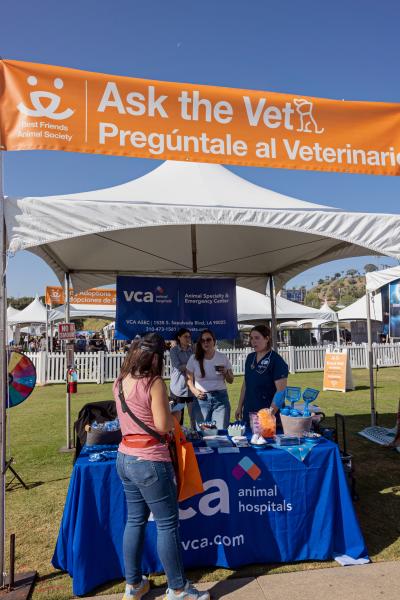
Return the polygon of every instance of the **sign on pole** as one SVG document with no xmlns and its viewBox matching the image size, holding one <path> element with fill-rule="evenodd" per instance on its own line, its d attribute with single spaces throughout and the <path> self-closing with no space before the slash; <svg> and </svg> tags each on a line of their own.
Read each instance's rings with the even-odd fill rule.
<svg viewBox="0 0 400 600">
<path fill-rule="evenodd" d="M 352 377 L 352 373 L 348 354 L 345 348 L 343 351 L 326 352 L 325 357 L 324 367 L 323 390 L 339 391 L 344 392 L 347 390 L 354 389 Z"/>
<path fill-rule="evenodd" d="M 74 340 L 75 338 L 75 324 L 73 323 L 59 323 L 58 328 L 58 334 L 59 340 Z"/>
<path fill-rule="evenodd" d="M 74 342 L 70 342 L 66 344 L 66 363 L 68 369 L 74 365 Z"/>
</svg>

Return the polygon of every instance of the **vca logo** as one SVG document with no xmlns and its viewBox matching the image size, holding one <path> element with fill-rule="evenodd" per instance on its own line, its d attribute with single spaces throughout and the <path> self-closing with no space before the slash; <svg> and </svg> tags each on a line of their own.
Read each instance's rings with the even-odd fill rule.
<svg viewBox="0 0 400 600">
<path fill-rule="evenodd" d="M 124 290 L 123 293 L 126 301 L 129 302 L 136 302 L 140 303 L 142 302 L 149 303 L 153 303 L 154 301 L 154 296 L 152 292 L 148 291 L 145 292 L 141 291 L 128 291 Z"/>
<path fill-rule="evenodd" d="M 56 93 L 43 90 L 36 90 L 29 93 L 32 108 L 21 102 L 17 105 L 18 110 L 24 115 L 32 117 L 47 117 L 54 120 L 64 120 L 70 118 L 74 112 L 70 107 L 61 112 L 57 112 L 61 102 L 61 97 Z M 37 78 L 31 74 L 27 79 L 27 83 L 32 87 L 36 87 L 38 84 Z M 53 83 L 54 87 L 59 90 L 63 88 L 64 84 L 63 80 L 60 78 L 55 78 Z"/>
<path fill-rule="evenodd" d="M 219 513 L 226 514 L 230 514 L 229 489 L 227 483 L 223 480 L 217 478 L 203 482 L 204 492 L 199 500 L 197 510 L 192 505 L 185 509 L 179 508 L 179 516 L 180 520 L 185 520 L 196 516 L 196 514 L 200 513 L 204 516 L 213 516 Z"/>
</svg>

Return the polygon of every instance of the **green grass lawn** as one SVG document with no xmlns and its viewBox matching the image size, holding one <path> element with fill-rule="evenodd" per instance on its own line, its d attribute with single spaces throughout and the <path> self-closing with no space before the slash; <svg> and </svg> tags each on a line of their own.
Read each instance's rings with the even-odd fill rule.
<svg viewBox="0 0 400 600">
<path fill-rule="evenodd" d="M 66 599 L 72 597 L 72 586 L 69 576 L 54 570 L 50 563 L 56 540 L 72 467 L 72 455 L 58 452 L 65 443 L 65 385 L 50 385 L 36 390 L 25 403 L 10 410 L 8 414 L 8 438 L 9 452 L 15 459 L 15 467 L 31 488 L 27 491 L 14 482 L 7 494 L 7 533 L 16 533 L 16 566 L 19 571 L 37 569 L 39 576 L 32 598 Z M 359 499 L 355 506 L 371 557 L 373 561 L 400 560 L 400 454 L 372 443 L 355 434 L 370 423 L 368 377 L 368 370 L 354 370 L 353 374 L 356 390 L 345 394 L 333 392 L 320 393 L 319 403 L 327 415 L 326 425 L 333 425 L 335 411 L 346 415 L 348 449 L 354 455 Z M 380 369 L 377 393 L 377 407 L 380 425 L 391 427 L 395 425 L 395 413 L 400 393 L 399 368 Z M 332 563 L 309 562 L 292 564 L 247 566 L 236 571 L 221 569 L 203 569 L 188 574 L 192 579 L 215 580 L 236 576 L 244 576 L 325 567 Z M 111 385 L 81 384 L 72 402 L 72 421 L 82 405 L 91 401 L 111 399 Z M 289 381 L 291 385 L 322 388 L 322 372 L 291 374 Z M 236 408 L 242 380 L 239 376 L 230 388 L 231 407 Z M 96 591 L 99 594 L 123 591 L 123 582 L 115 582 Z M 155 584 L 163 583 L 163 577 L 156 577 Z"/>
</svg>

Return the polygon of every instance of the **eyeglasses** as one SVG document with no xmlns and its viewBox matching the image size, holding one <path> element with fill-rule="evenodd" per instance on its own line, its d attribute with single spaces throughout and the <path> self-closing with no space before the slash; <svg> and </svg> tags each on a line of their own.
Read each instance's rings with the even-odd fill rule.
<svg viewBox="0 0 400 600">
<path fill-rule="evenodd" d="M 210 338 L 203 338 L 201 339 L 201 343 L 204 343 L 213 342 L 213 338 L 209 337 Z"/>
</svg>

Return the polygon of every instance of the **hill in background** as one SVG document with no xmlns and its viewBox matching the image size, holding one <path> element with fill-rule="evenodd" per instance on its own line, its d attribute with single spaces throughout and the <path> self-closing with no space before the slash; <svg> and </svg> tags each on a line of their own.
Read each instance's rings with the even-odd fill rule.
<svg viewBox="0 0 400 600">
<path fill-rule="evenodd" d="M 305 301 L 305 305 L 315 308 L 319 308 L 326 299 L 328 303 L 332 308 L 340 308 L 348 305 L 365 295 L 365 275 L 354 269 L 349 269 L 346 271 L 337 272 L 332 275 L 326 275 L 324 279 L 319 279 L 316 283 L 312 282 L 312 287 L 306 292 Z M 366 264 L 364 268 L 365 273 L 378 270 L 375 264 Z"/>
</svg>

